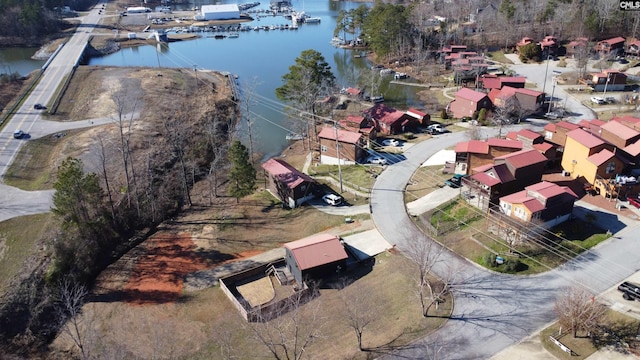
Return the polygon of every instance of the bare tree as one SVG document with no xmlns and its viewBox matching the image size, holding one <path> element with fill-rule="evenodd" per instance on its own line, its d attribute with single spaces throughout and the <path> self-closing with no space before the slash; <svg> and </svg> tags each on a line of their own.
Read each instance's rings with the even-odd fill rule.
<svg viewBox="0 0 640 360">
<path fill-rule="evenodd" d="M 447 283 L 454 277 L 454 271 L 447 269 L 446 273 L 447 280 L 443 279 L 439 279 L 433 274 L 433 270 L 440 262 L 443 248 L 433 240 L 422 234 L 416 234 L 410 241 L 406 253 L 413 266 L 413 269 L 416 286 L 416 294 L 420 302 L 423 317 L 428 317 L 430 309 L 435 306 L 436 310 L 449 290 Z"/>
<path fill-rule="evenodd" d="M 576 338 L 579 331 L 584 331 L 590 337 L 591 332 L 597 328 L 599 322 L 606 310 L 605 306 L 595 301 L 594 295 L 584 288 L 580 286 L 574 286 L 561 292 L 555 301 L 554 308 L 561 326 L 572 332 L 574 338 Z"/>
<path fill-rule="evenodd" d="M 305 349 L 317 338 L 321 336 L 324 319 L 321 315 L 319 298 L 314 300 L 304 306 L 302 306 L 316 290 L 311 288 L 309 292 L 299 291 L 283 305 L 273 307 L 259 313 L 257 322 L 251 322 L 249 326 L 257 341 L 268 349 L 272 356 L 277 360 L 299 360 L 305 358 Z"/>
<path fill-rule="evenodd" d="M 81 359 L 88 359 L 90 355 L 86 340 L 86 335 L 85 330 L 81 324 L 81 319 L 82 309 L 86 297 L 88 293 L 85 287 L 67 278 L 59 282 L 56 305 L 57 318 L 62 324 L 61 330 L 68 335 L 78 349 Z"/>
<path fill-rule="evenodd" d="M 341 317 L 346 324 L 355 332 L 359 350 L 363 351 L 366 349 L 363 345 L 363 334 L 365 330 L 378 316 L 379 311 L 382 310 L 375 302 L 372 296 L 360 286 L 358 282 L 350 283 L 346 280 L 339 284 L 338 288 L 339 292 L 339 296 L 342 302 L 341 313 Z"/>
</svg>

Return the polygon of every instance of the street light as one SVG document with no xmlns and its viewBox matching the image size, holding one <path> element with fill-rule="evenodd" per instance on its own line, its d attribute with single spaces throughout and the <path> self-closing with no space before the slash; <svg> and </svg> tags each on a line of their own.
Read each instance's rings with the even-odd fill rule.
<svg viewBox="0 0 640 360">
<path fill-rule="evenodd" d="M 554 76 L 552 79 L 553 86 L 551 96 L 549 102 L 548 112 L 551 112 L 552 102 L 553 104 L 553 98 L 557 81 L 557 77 Z"/>
</svg>

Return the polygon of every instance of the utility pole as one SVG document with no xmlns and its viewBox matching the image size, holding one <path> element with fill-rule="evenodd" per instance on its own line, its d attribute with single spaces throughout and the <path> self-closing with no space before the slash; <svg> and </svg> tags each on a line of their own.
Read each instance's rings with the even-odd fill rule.
<svg viewBox="0 0 640 360">
<path fill-rule="evenodd" d="M 552 80 L 553 86 L 551 96 L 549 102 L 548 112 L 551 112 L 551 110 L 553 102 L 553 98 L 557 81 L 557 77 L 553 77 Z"/>
<path fill-rule="evenodd" d="M 341 163 L 340 152 L 339 150 L 340 146 L 338 138 L 339 138 L 338 123 L 334 120 L 334 124 L 336 143 L 336 150 L 338 162 L 339 179 L 340 185 L 340 192 L 342 195 L 343 191 L 343 182 L 341 168 Z"/>
</svg>

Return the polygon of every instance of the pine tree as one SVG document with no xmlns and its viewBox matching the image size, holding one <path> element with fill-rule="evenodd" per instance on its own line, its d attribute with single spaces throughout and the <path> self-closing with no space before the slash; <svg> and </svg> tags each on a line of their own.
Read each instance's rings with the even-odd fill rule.
<svg viewBox="0 0 640 360">
<path fill-rule="evenodd" d="M 231 163 L 229 193 L 239 201 L 239 198 L 252 194 L 256 185 L 256 170 L 252 165 L 250 159 L 250 155 L 246 147 L 241 142 L 237 141 L 234 141 L 229 150 L 229 160 Z"/>
</svg>

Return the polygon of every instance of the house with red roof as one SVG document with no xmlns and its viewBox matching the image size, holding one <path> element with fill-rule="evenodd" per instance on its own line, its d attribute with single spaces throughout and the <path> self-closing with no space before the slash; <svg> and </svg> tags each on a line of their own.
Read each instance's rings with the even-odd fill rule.
<svg viewBox="0 0 640 360">
<path fill-rule="evenodd" d="M 529 149 L 533 148 L 533 144 L 539 144 L 544 142 L 544 139 L 542 135 L 538 133 L 528 129 L 520 129 L 518 132 L 514 131 L 507 133 L 506 138 L 512 140 L 514 140 L 522 142 L 524 148 Z"/>
<path fill-rule="evenodd" d="M 509 86 L 515 88 L 524 88 L 526 84 L 526 77 L 516 76 L 498 76 L 494 74 L 484 74 L 479 78 L 479 82 L 482 88 L 487 90 L 496 89 L 501 89 L 505 86 Z"/>
<path fill-rule="evenodd" d="M 299 171 L 285 161 L 284 160 L 272 158 L 261 165 L 265 176 L 265 187 L 272 195 L 281 200 L 284 206 L 290 208 L 295 208 L 314 197 L 314 191 L 317 185 L 314 179 L 307 175 Z"/>
<path fill-rule="evenodd" d="M 318 135 L 320 150 L 320 162 L 323 164 L 329 164 L 333 165 L 342 164 L 354 164 L 361 161 L 366 154 L 365 147 L 365 142 L 361 133 L 358 132 L 339 129 L 332 127 L 324 127 Z"/>
<path fill-rule="evenodd" d="M 610 121 L 600 126 L 600 137 L 604 140 L 620 149 L 624 148 L 636 142 L 640 139 L 640 132 L 628 127 L 620 122 L 614 121 Z"/>
<path fill-rule="evenodd" d="M 593 74 L 591 81 L 587 84 L 595 91 L 600 92 L 604 92 L 605 88 L 609 91 L 622 91 L 625 89 L 627 81 L 627 75 L 615 69 L 606 69 L 599 73 Z"/>
<path fill-rule="evenodd" d="M 567 56 L 574 58 L 577 56 L 579 57 L 583 57 L 587 55 L 587 51 L 588 39 L 583 37 L 579 37 L 574 40 L 570 41 L 565 47 Z"/>
<path fill-rule="evenodd" d="M 353 132 L 358 132 L 362 134 L 368 148 L 371 146 L 371 142 L 377 139 L 377 129 L 375 122 L 361 115 L 350 115 L 343 119 L 338 121 L 341 129 Z"/>
<path fill-rule="evenodd" d="M 534 41 L 532 38 L 528 37 L 523 37 L 521 40 L 516 43 L 516 49 L 519 53 L 519 49 L 523 46 L 528 45 L 534 42 Z"/>
<path fill-rule="evenodd" d="M 377 104 L 372 107 L 364 111 L 363 114 L 367 119 L 373 121 L 377 126 L 378 133 L 386 135 L 400 134 L 409 131 L 416 132 L 420 124 L 417 118 L 402 111 L 391 108 L 383 104 Z"/>
<path fill-rule="evenodd" d="M 455 149 L 456 156 L 454 173 L 459 174 L 470 174 L 473 168 L 488 164 L 492 164 L 494 158 L 518 151 L 522 150 L 523 146 L 522 142 L 505 139 L 491 138 L 486 141 L 477 140 L 473 140 L 457 143 Z"/>
<path fill-rule="evenodd" d="M 556 37 L 555 36 L 547 35 L 538 44 L 542 52 L 542 58 L 545 59 L 549 56 L 551 55 L 555 55 L 557 54 L 558 46 L 558 41 Z"/>
<path fill-rule="evenodd" d="M 305 281 L 310 280 L 321 280 L 324 278 L 329 277 L 346 268 L 346 263 L 348 256 L 345 249 L 338 236 L 324 233 L 314 235 L 295 241 L 284 244 L 286 254 L 285 257 L 287 268 L 300 288 L 304 288 Z"/>
<path fill-rule="evenodd" d="M 505 106 L 509 98 L 515 96 L 521 109 L 522 113 L 532 113 L 537 111 L 542 107 L 545 98 L 545 94 L 535 90 L 524 88 L 515 88 L 508 86 L 504 86 L 500 91 L 500 93 L 495 95 L 494 105 L 497 107 Z"/>
<path fill-rule="evenodd" d="M 598 119 L 594 119 L 590 120 L 582 119 L 577 124 L 580 128 L 588 132 L 588 133 L 598 135 L 600 132 L 600 127 L 606 123 L 605 121 Z"/>
<path fill-rule="evenodd" d="M 500 209 L 502 213 L 511 218 L 524 222 L 530 222 L 534 220 L 544 228 L 549 228 L 566 221 L 570 219 L 573 210 L 574 204 L 578 197 L 570 188 L 545 181 L 544 181 L 525 187 L 524 190 L 508 195 L 504 196 L 499 199 Z"/>
<path fill-rule="evenodd" d="M 568 122 L 564 120 L 562 120 L 556 123 L 550 123 L 544 126 L 544 137 L 545 141 L 549 142 L 558 146 L 558 151 L 560 152 L 564 151 L 564 146 L 566 139 L 566 135 L 569 131 L 580 128 L 579 126 L 573 123 Z"/>
<path fill-rule="evenodd" d="M 619 52 L 622 53 L 625 51 L 625 38 L 621 37 L 616 37 L 612 38 L 599 41 L 594 47 L 595 52 L 604 55 L 617 55 Z"/>
<path fill-rule="evenodd" d="M 487 95 L 487 94 L 467 88 L 463 88 L 455 93 L 455 99 L 449 104 L 448 109 L 456 118 L 469 117 L 473 117 L 476 112 L 483 108 L 489 110 L 492 108 L 492 104 Z"/>
<path fill-rule="evenodd" d="M 480 207 L 485 210 L 499 203 L 498 199 L 502 196 L 508 195 L 521 190 L 525 187 L 541 181 L 542 175 L 548 159 L 536 149 L 524 149 L 519 151 L 495 158 L 493 164 L 488 164 L 471 169 L 472 175 L 467 178 L 465 182 L 469 187 L 471 193 L 477 194 Z"/>
<path fill-rule="evenodd" d="M 627 56 L 637 57 L 640 53 L 640 42 L 639 40 L 635 40 L 631 42 L 626 44 L 626 49 L 625 51 Z"/>
<path fill-rule="evenodd" d="M 640 118 L 638 118 L 630 116 L 622 116 L 620 117 L 616 116 L 611 119 L 611 121 L 616 121 L 621 123 L 628 127 L 633 129 L 637 131 L 640 131 Z"/>
<path fill-rule="evenodd" d="M 416 118 L 421 126 L 425 127 L 429 125 L 430 123 L 430 115 L 427 113 L 414 108 L 409 108 L 406 112 L 407 115 Z"/>
</svg>

